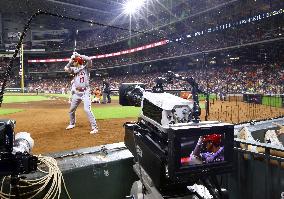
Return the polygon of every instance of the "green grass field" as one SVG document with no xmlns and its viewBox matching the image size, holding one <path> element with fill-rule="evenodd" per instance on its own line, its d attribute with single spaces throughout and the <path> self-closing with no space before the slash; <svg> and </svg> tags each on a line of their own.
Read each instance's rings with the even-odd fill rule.
<svg viewBox="0 0 284 199">
<path fill-rule="evenodd" d="M 4 115 L 20 112 L 25 110 L 22 109 L 4 109 L 0 108 L 0 115 Z"/>
<path fill-rule="evenodd" d="M 138 117 L 141 111 L 141 107 L 124 106 L 124 107 L 119 105 L 108 107 L 107 105 L 103 107 L 96 107 L 92 109 L 92 110 L 96 117 L 96 119 L 104 119 L 125 118 L 133 118 Z M 45 95 L 38 95 L 40 96 L 32 95 L 17 95 L 11 96 L 13 95 L 4 96 L 4 103 L 28 102 L 37 101 L 48 100 L 48 97 L 52 96 L 57 97 L 62 97 L 69 98 L 69 95 L 55 94 L 49 94 Z M 21 109 L 4 109 L 0 108 L 0 115 L 3 115 L 15 113 L 25 110 Z M 112 96 L 112 100 L 115 101 L 119 99 L 119 97 L 117 96 Z M 200 107 L 204 109 L 204 104 L 200 102 Z"/>
<path fill-rule="evenodd" d="M 67 99 L 71 96 L 68 94 L 41 94 L 39 95 L 50 97 L 50 96 L 54 97 L 58 97 L 67 98 Z"/>
<path fill-rule="evenodd" d="M 103 119 L 122 118 L 137 117 L 142 109 L 139 107 L 123 107 L 119 105 L 115 106 L 107 107 L 107 104 L 106 107 L 93 108 L 92 112 L 93 111 L 97 119 Z M 36 95 L 14 95 L 8 94 L 10 95 L 5 95 L 4 98 L 3 103 L 11 103 L 28 102 L 37 101 L 48 100 L 48 97 L 52 96 L 55 97 L 60 97 L 69 98 L 69 95 L 56 94 Z M 23 109 L 4 109 L 0 108 L 0 115 L 12 114 L 17 112 L 24 111 Z M 118 100 L 118 96 L 112 96 L 112 100 Z"/>
<path fill-rule="evenodd" d="M 13 95 L 9 94 L 4 96 L 3 99 L 3 104 L 12 103 L 26 102 L 37 101 L 48 100 L 48 97 L 46 96 L 40 96 L 26 95 L 19 93 L 19 95 L 17 94 L 16 96 L 15 94 Z M 4 115 L 11 114 L 24 111 L 24 109 L 6 109 L 0 108 L 0 115 Z"/>
<path fill-rule="evenodd" d="M 3 102 L 4 104 L 7 103 L 13 103 L 26 102 L 37 101 L 48 100 L 48 97 L 46 96 L 29 96 L 25 95 L 19 96 L 6 96 L 6 94 L 3 98 Z"/>
<path fill-rule="evenodd" d="M 138 116 L 141 111 L 141 107 L 129 107 L 117 105 L 117 106 L 108 107 L 104 107 L 94 108 L 92 110 L 97 120 L 98 119 L 106 119 L 123 118 L 138 117 Z"/>
</svg>

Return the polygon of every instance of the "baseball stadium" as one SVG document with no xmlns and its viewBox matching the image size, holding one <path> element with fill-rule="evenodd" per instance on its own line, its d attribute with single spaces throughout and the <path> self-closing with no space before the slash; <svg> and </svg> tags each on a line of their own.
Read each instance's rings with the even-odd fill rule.
<svg viewBox="0 0 284 199">
<path fill-rule="evenodd" d="M 98 199 L 278 199 L 284 199 L 284 0 L 62 0 L 0 0 L 0 171 L 1 185 L 0 198 L 46 199 L 53 198 Z"/>
</svg>

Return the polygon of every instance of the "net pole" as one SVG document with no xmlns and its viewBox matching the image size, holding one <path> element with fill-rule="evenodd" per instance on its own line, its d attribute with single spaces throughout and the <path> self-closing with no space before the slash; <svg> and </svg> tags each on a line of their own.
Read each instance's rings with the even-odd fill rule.
<svg viewBox="0 0 284 199">
<path fill-rule="evenodd" d="M 21 44 L 20 58 L 21 66 L 21 89 L 24 94 L 24 53 L 23 44 Z"/>
</svg>

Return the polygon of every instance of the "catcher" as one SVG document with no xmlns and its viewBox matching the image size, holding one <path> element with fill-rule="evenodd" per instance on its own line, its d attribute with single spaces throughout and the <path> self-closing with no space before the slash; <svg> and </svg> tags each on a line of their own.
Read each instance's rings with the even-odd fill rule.
<svg viewBox="0 0 284 199">
<path fill-rule="evenodd" d="M 74 73 L 74 77 L 72 85 L 72 89 L 73 91 L 71 99 L 71 104 L 69 112 L 70 119 L 70 123 L 67 127 L 66 130 L 73 129 L 75 126 L 75 112 L 78 106 L 81 102 L 82 100 L 84 103 L 84 109 L 87 114 L 87 116 L 91 126 L 91 129 L 90 134 L 94 134 L 98 132 L 98 128 L 97 125 L 96 120 L 91 110 L 91 103 L 90 92 L 89 81 L 90 75 L 89 71 L 92 65 L 92 63 L 91 59 L 87 56 L 78 54 L 79 53 L 74 52 L 69 62 L 65 67 L 64 70 L 70 73 Z"/>
<path fill-rule="evenodd" d="M 94 96 L 95 94 L 93 101 L 91 102 L 96 103 L 100 103 L 101 98 L 102 94 L 101 90 L 97 87 L 96 88 L 94 92 Z"/>
</svg>

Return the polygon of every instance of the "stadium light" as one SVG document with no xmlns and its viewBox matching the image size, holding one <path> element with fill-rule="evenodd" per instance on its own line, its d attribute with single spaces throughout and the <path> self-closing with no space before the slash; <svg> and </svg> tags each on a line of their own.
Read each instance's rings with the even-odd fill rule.
<svg viewBox="0 0 284 199">
<path fill-rule="evenodd" d="M 146 0 L 128 0 L 128 1 L 124 3 L 124 13 L 128 15 L 133 15 L 135 13 L 144 5 L 145 1 Z"/>
</svg>

